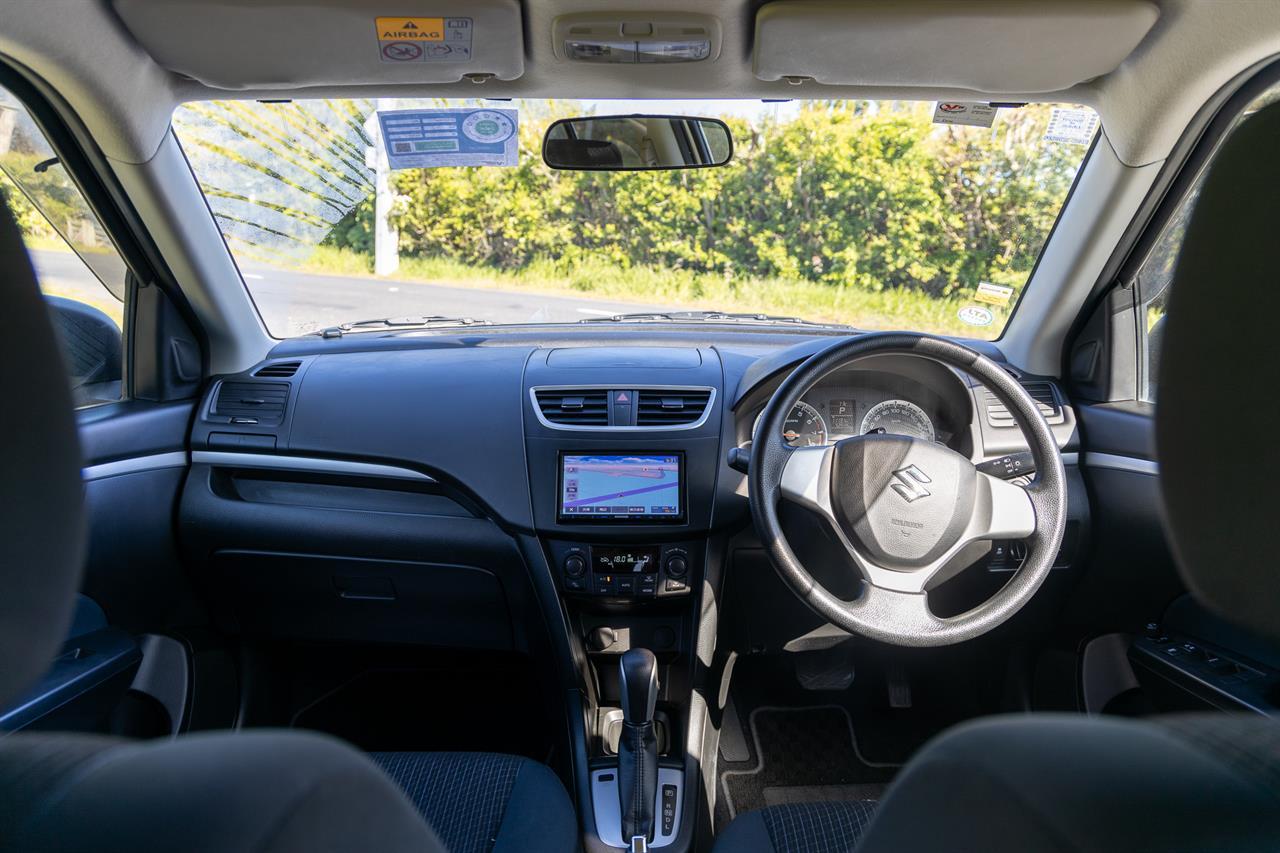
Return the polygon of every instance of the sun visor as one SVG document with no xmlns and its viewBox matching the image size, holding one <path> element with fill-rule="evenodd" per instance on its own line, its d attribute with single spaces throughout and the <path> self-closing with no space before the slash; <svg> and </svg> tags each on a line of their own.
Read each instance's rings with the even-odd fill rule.
<svg viewBox="0 0 1280 853">
<path fill-rule="evenodd" d="M 524 67 L 524 44 L 519 0 L 400 0 L 382 7 L 367 0 L 334 0 L 326 3 L 248 0 L 114 0 L 114 7 L 130 32 L 161 66 L 217 89 L 280 89 L 349 84 L 450 83 L 479 76 L 509 80 L 521 77 Z"/>
<path fill-rule="evenodd" d="M 954 88 L 986 92 L 1052 93 L 1113 71 L 1131 53 L 1154 24 L 1160 11 L 1147 0 L 975 0 L 784 0 L 763 5 L 756 17 L 754 71 L 759 79 L 809 78 L 824 84 Z"/>
</svg>

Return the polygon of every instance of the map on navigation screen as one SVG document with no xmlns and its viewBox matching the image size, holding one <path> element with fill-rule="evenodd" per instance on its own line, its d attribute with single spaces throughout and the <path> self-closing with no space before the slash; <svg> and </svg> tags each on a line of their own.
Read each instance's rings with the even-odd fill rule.
<svg viewBox="0 0 1280 853">
<path fill-rule="evenodd" d="M 653 455 L 563 455 L 559 515 L 566 517 L 641 518 L 662 517 L 678 518 L 681 514 L 680 499 L 680 459 L 678 455 L 657 454 Z"/>
</svg>

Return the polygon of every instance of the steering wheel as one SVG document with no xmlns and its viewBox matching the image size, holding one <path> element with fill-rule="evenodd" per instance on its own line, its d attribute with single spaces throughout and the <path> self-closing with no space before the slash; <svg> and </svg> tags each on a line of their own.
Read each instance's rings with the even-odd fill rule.
<svg viewBox="0 0 1280 853">
<path fill-rule="evenodd" d="M 1066 513 L 1065 475 L 1057 443 L 1030 395 L 998 365 L 967 347 L 932 336 L 910 333 L 874 333 L 846 339 L 807 359 L 781 384 L 762 414 L 749 464 L 749 498 L 754 524 L 777 572 L 803 602 L 840 629 L 891 644 L 918 647 L 947 645 L 977 637 L 1002 623 L 1029 601 L 1049 573 L 1063 538 Z M 845 439 L 826 447 L 791 448 L 782 437 L 784 421 L 803 393 L 828 373 L 863 357 L 895 353 L 923 357 L 970 373 L 1007 406 L 1030 445 L 1037 475 L 1025 489 L 977 470 L 968 458 L 938 443 L 898 435 L 872 434 Z M 864 582 L 858 599 L 845 602 L 824 588 L 797 559 L 780 524 L 777 506 L 782 498 L 813 510 L 832 528 Z M 1027 538 L 1027 555 L 1021 567 L 999 592 L 977 607 L 954 617 L 939 618 L 928 609 L 927 590 L 972 564 L 989 549 L 989 540 Z"/>
</svg>

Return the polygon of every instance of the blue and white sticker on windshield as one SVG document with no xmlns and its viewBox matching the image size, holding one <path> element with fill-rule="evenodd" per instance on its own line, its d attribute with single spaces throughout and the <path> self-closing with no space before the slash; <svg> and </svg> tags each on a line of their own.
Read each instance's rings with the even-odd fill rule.
<svg viewBox="0 0 1280 853">
<path fill-rule="evenodd" d="M 391 169 L 432 168 L 458 166 L 516 166 L 518 151 L 518 111 L 510 109 L 440 109 L 379 111 L 378 116 L 382 139 Z"/>
<path fill-rule="evenodd" d="M 969 305 L 959 309 L 957 313 L 958 318 L 963 322 L 969 325 L 976 326 L 989 326 L 994 320 L 994 316 L 991 311 L 983 307 L 975 305 Z"/>
</svg>

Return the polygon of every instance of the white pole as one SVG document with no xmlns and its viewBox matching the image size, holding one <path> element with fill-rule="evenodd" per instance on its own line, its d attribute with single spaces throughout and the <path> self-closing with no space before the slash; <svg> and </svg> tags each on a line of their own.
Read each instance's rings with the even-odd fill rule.
<svg viewBox="0 0 1280 853">
<path fill-rule="evenodd" d="M 390 170 L 385 148 L 381 139 L 380 127 L 375 112 L 366 123 L 366 130 L 373 142 L 373 147 L 367 152 L 366 165 L 375 171 L 375 200 L 374 223 L 375 275 L 390 275 L 398 269 L 398 231 L 388 222 L 394 196 L 390 187 Z M 377 111 L 395 109 L 395 99 L 380 98 L 377 102 Z"/>
</svg>

